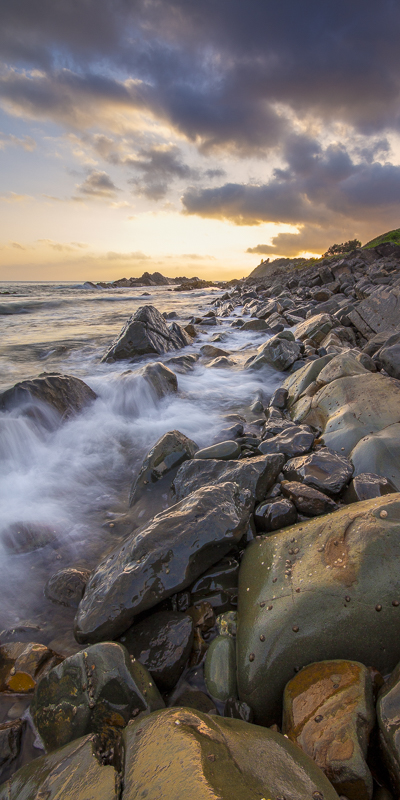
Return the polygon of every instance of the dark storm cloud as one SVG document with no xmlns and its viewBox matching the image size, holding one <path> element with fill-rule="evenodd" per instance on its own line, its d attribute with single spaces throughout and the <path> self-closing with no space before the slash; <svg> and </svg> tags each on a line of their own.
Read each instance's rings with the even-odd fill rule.
<svg viewBox="0 0 400 800">
<path fill-rule="evenodd" d="M 81 184 L 77 186 L 77 191 L 84 195 L 89 196 L 103 198 L 109 198 L 114 197 L 117 191 L 119 191 L 107 173 L 100 171 L 92 171 Z"/>
<path fill-rule="evenodd" d="M 172 181 L 177 178 L 186 179 L 193 177 L 197 177 L 197 173 L 184 163 L 181 157 L 181 152 L 177 146 L 172 145 L 168 146 L 157 146 L 140 149 L 136 157 L 130 156 L 123 161 L 126 165 L 133 168 L 143 176 L 139 179 L 133 178 L 128 181 L 136 187 L 136 193 L 142 194 L 151 199 L 158 200 L 165 196 Z"/>
</svg>

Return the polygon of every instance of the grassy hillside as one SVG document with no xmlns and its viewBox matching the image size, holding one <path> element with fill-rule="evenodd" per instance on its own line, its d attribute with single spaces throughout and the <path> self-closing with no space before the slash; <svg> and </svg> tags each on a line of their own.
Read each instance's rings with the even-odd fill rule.
<svg viewBox="0 0 400 800">
<path fill-rule="evenodd" d="M 383 243 L 388 242 L 392 242 L 396 244 L 400 245 L 400 227 L 399 229 L 395 229 L 379 236 L 365 244 L 362 248 L 371 248 Z"/>
</svg>

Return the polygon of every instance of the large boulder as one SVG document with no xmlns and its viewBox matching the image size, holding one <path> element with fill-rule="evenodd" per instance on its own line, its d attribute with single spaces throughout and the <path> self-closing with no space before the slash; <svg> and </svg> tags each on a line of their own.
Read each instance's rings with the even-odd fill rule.
<svg viewBox="0 0 400 800">
<path fill-rule="evenodd" d="M 398 566 L 400 558 L 400 493 L 349 505 L 325 517 L 319 517 L 282 530 L 275 535 L 256 539 L 247 546 L 240 568 L 239 587 L 237 653 L 239 697 L 253 708 L 256 721 L 263 725 L 276 721 L 285 685 L 301 667 L 316 661 L 335 659 L 354 660 L 373 666 L 384 674 L 390 672 L 400 659 L 400 641 L 398 634 L 400 619 L 400 596 L 398 578 Z"/>
<path fill-rule="evenodd" d="M 23 694 L 32 692 L 40 679 L 62 660 L 63 658 L 43 644 L 35 642 L 9 642 L 0 646 L 0 692 L 10 692 Z"/>
<path fill-rule="evenodd" d="M 143 377 L 149 386 L 153 394 L 157 399 L 161 399 L 169 394 L 177 392 L 178 388 L 178 383 L 176 375 L 171 369 L 161 362 L 151 362 L 138 370 L 137 374 Z"/>
<path fill-rule="evenodd" d="M 325 337 L 334 326 L 334 319 L 328 314 L 315 314 L 308 319 L 296 326 L 294 333 L 295 337 L 302 340 L 309 339 L 313 341 L 317 344 L 320 344 Z"/>
<path fill-rule="evenodd" d="M 97 395 L 88 385 L 77 377 L 55 373 L 44 373 L 36 378 L 20 381 L 0 395 L 0 410 L 11 410 L 15 408 L 20 408 L 28 410 L 35 404 L 44 404 L 55 412 L 56 417 L 66 419 L 79 412 L 95 400 Z"/>
<path fill-rule="evenodd" d="M 392 286 L 380 286 L 358 304 L 355 310 L 350 312 L 348 315 L 352 323 L 361 333 L 364 337 L 369 338 L 381 331 L 395 332 L 399 325 L 400 313 L 400 285 Z"/>
<path fill-rule="evenodd" d="M 286 378 L 281 388 L 288 392 L 287 403 L 289 407 L 295 403 L 303 394 L 308 388 L 312 384 L 316 381 L 320 373 L 333 357 L 332 355 L 326 355 L 307 363 L 302 367 Z"/>
<path fill-rule="evenodd" d="M 400 424 L 399 419 L 400 383 L 379 373 L 368 373 L 339 378 L 326 385 L 312 396 L 301 399 L 292 408 L 291 413 L 293 417 L 322 430 L 322 441 L 331 449 L 350 458 L 354 464 L 355 475 L 366 472 L 373 472 L 392 481 L 397 489 L 400 490 Z"/>
<path fill-rule="evenodd" d="M 0 800 L 38 800 L 42 798 L 48 800 L 57 800 L 58 798 L 80 800 L 117 800 L 120 796 L 114 767 L 108 764 L 102 765 L 98 755 L 94 737 L 87 736 L 69 744 L 53 753 L 35 759 L 19 770 L 7 781 L 0 788 Z"/>
<path fill-rule="evenodd" d="M 120 644 L 112 641 L 94 645 L 69 657 L 43 677 L 37 685 L 31 706 L 32 717 L 47 751 L 52 751 L 75 739 L 92 732 L 102 733 L 109 726 L 123 728 L 131 717 L 142 711 L 153 711 L 163 707 L 164 703 L 147 670 L 140 662 L 131 659 L 126 649 Z"/>
<path fill-rule="evenodd" d="M 299 357 L 301 352 L 300 345 L 294 339 L 293 334 L 289 331 L 282 331 L 271 338 L 258 348 L 256 358 L 247 365 L 247 368 L 251 370 L 257 370 L 267 365 L 271 366 L 280 371 L 284 371 L 290 368 Z"/>
<path fill-rule="evenodd" d="M 151 484 L 153 484 L 165 476 L 171 469 L 176 468 L 181 464 L 188 459 L 193 459 L 194 455 L 199 448 L 196 443 L 177 430 L 166 433 L 157 441 L 147 454 L 143 462 L 138 475 L 132 486 L 129 503 L 132 507 L 145 491 L 151 488 Z"/>
<path fill-rule="evenodd" d="M 132 534 L 97 566 L 88 582 L 75 619 L 75 634 L 78 642 L 97 641 L 118 636 L 130 627 L 138 614 L 154 606 L 165 598 L 188 586 L 202 573 L 228 553 L 247 531 L 250 516 L 251 500 L 250 492 L 246 490 L 241 493 L 236 483 L 227 482 L 214 487 L 208 486 L 200 489 L 167 510 L 159 514 L 143 529 Z"/>
<path fill-rule="evenodd" d="M 168 327 L 162 315 L 154 306 L 149 305 L 140 307 L 126 322 L 119 335 L 102 357 L 102 361 L 113 361 L 123 359 L 131 359 L 148 354 L 162 354 L 173 350 L 177 350 L 191 343 L 193 339 L 175 322 Z"/>
<path fill-rule="evenodd" d="M 125 732 L 125 759 L 124 800 L 134 800 L 144 796 L 149 800 L 172 800 L 192 798 L 196 800 L 234 800 L 262 800 L 284 798 L 288 800 L 338 800 L 338 795 L 320 769 L 295 745 L 280 734 L 239 720 L 213 716 L 188 708 L 169 708 L 129 725 Z"/>
<path fill-rule="evenodd" d="M 214 485 L 228 481 L 234 481 L 243 489 L 249 489 L 255 502 L 260 502 L 274 483 L 284 464 L 285 460 L 284 456 L 280 454 L 254 457 L 253 458 L 239 461 L 227 461 L 212 459 L 193 459 L 182 464 L 173 482 L 173 490 L 178 501 L 205 485 Z"/>
</svg>

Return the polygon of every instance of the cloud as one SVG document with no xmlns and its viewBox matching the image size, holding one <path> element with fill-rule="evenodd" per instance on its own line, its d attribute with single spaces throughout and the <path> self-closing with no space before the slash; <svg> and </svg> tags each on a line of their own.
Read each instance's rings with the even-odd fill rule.
<svg viewBox="0 0 400 800">
<path fill-rule="evenodd" d="M 18 242 L 10 242 L 10 246 L 15 249 L 22 250 L 26 250 L 26 247 L 25 247 Z"/>
<path fill-rule="evenodd" d="M 92 171 L 85 179 L 82 184 L 76 186 L 77 191 L 86 196 L 92 197 L 103 198 L 107 199 L 115 196 L 116 192 L 120 191 L 115 185 L 107 173 L 103 171 Z"/>
<path fill-rule="evenodd" d="M 141 261 L 150 260 L 150 256 L 138 251 L 126 253 L 110 251 L 106 253 L 105 257 L 107 260 L 130 261 Z"/>
<path fill-rule="evenodd" d="M 18 137 L 12 134 L 6 134 L 0 131 L 0 150 L 4 150 L 7 146 L 14 146 L 21 147 L 25 150 L 31 152 L 36 148 L 36 141 L 32 137 L 28 136 Z"/>
<path fill-rule="evenodd" d="M 61 252 L 72 252 L 78 249 L 84 249 L 88 247 L 87 243 L 76 242 L 64 243 L 60 243 L 50 239 L 38 239 L 37 242 L 41 244 L 49 247 L 56 251 Z"/>
<path fill-rule="evenodd" d="M 175 145 L 162 145 L 140 149 L 136 157 L 130 156 L 125 159 L 124 163 L 142 174 L 140 179 L 131 178 L 128 182 L 135 186 L 135 193 L 144 195 L 150 199 L 159 200 L 165 196 L 172 181 L 176 179 L 182 179 L 196 177 L 198 173 L 182 161 L 180 149 Z"/>
<path fill-rule="evenodd" d="M 14 192 L 10 192 L 7 194 L 0 195 L 0 201 L 8 203 L 19 203 L 23 202 L 34 199 L 29 195 L 25 194 L 19 194 Z"/>
</svg>

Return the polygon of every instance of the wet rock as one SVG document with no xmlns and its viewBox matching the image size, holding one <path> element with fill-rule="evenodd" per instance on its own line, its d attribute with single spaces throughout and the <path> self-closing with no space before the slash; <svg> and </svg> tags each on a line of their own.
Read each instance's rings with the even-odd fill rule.
<svg viewBox="0 0 400 800">
<path fill-rule="evenodd" d="M 144 710 L 151 711 L 164 707 L 164 703 L 147 670 L 138 660 L 132 660 L 125 648 L 114 642 L 104 642 L 92 646 L 66 659 L 59 665 L 53 668 L 37 685 L 31 706 L 33 720 L 47 751 L 51 752 L 73 740 L 92 732 L 100 733 L 108 727 L 123 728 L 132 716 Z"/>
<path fill-rule="evenodd" d="M 334 326 L 334 322 L 332 318 L 329 314 L 318 314 L 313 316 L 296 326 L 294 333 L 295 338 L 300 340 L 311 339 L 317 344 L 319 344 Z"/>
<path fill-rule="evenodd" d="M 389 479 L 372 473 L 361 473 L 353 478 L 343 496 L 343 502 L 348 503 L 352 503 L 386 495 L 397 491 Z"/>
<path fill-rule="evenodd" d="M 194 325 L 190 323 L 183 328 L 183 329 L 191 338 L 195 338 L 197 335 L 196 329 Z"/>
<path fill-rule="evenodd" d="M 279 409 L 284 409 L 286 405 L 288 397 L 288 390 L 283 387 L 279 387 L 274 393 L 270 399 L 269 406 Z"/>
<path fill-rule="evenodd" d="M 212 697 L 221 701 L 225 701 L 231 697 L 235 698 L 237 696 L 236 675 L 236 658 L 235 641 L 233 637 L 228 635 L 218 635 L 211 643 L 206 655 L 204 670 L 204 676 L 207 690 Z"/>
<path fill-rule="evenodd" d="M 353 661 L 334 660 L 310 664 L 302 669 L 285 687 L 283 703 L 283 719 L 282 732 L 312 758 L 323 771 L 338 792 L 351 800 L 372 800 L 373 782 L 366 760 L 369 737 L 375 723 L 375 711 L 370 671 L 363 665 Z"/>
<path fill-rule="evenodd" d="M 200 601 L 206 601 L 211 605 L 216 613 L 220 613 L 225 610 L 229 610 L 232 604 L 237 605 L 239 563 L 233 556 L 227 556 L 204 573 L 192 586 L 190 591 L 192 600 L 194 604 Z"/>
<path fill-rule="evenodd" d="M 230 551 L 233 546 L 240 541 L 248 526 L 250 513 L 250 494 L 247 490 L 241 493 L 236 483 L 229 482 L 213 487 L 204 487 L 165 511 L 159 514 L 140 532 L 131 534 L 123 543 L 102 561 L 94 571 L 88 583 L 75 620 L 75 634 L 78 641 L 94 641 L 118 636 L 130 627 L 138 614 L 151 608 L 165 598 L 191 585 L 196 578 Z"/>
<path fill-rule="evenodd" d="M 226 480 L 237 482 L 241 489 L 249 489 L 255 501 L 260 501 L 265 498 L 267 491 L 274 483 L 283 466 L 285 458 L 281 455 L 274 454 L 269 456 L 256 456 L 247 461 L 229 462 L 213 459 L 204 459 L 187 461 L 179 469 L 173 483 L 173 488 L 177 501 L 182 499 L 203 486 L 210 484 L 215 485 Z"/>
<path fill-rule="evenodd" d="M 256 507 L 254 514 L 255 523 L 257 531 L 268 532 L 275 531 L 287 526 L 292 525 L 296 522 L 297 516 L 296 508 L 292 502 L 285 498 L 265 501 Z"/>
<path fill-rule="evenodd" d="M 295 361 L 299 358 L 301 350 L 299 344 L 294 341 L 294 336 L 288 331 L 283 331 L 272 337 L 257 350 L 257 357 L 245 368 L 253 370 L 257 370 L 266 365 L 271 366 L 280 371 L 284 371 L 290 368 Z"/>
<path fill-rule="evenodd" d="M 229 635 L 236 636 L 237 630 L 237 611 L 229 611 L 219 615 L 216 620 L 217 630 L 220 635 Z"/>
<path fill-rule="evenodd" d="M 17 555 L 29 553 L 42 548 L 50 544 L 54 545 L 58 539 L 57 530 L 48 525 L 34 522 L 16 522 L 8 525 L 2 533 L 2 544 L 7 552 Z"/>
<path fill-rule="evenodd" d="M 301 482 L 322 492 L 335 495 L 340 493 L 349 482 L 353 474 L 354 469 L 349 459 L 336 453 L 327 448 L 324 448 L 316 452 L 290 459 L 283 468 L 283 473 L 288 480 Z"/>
<path fill-rule="evenodd" d="M 240 446 L 236 441 L 228 440 L 210 446 L 197 451 L 194 456 L 195 459 L 218 459 L 225 460 L 236 459 L 240 454 L 241 450 Z"/>
<path fill-rule="evenodd" d="M 250 411 L 255 414 L 259 414 L 263 412 L 264 408 L 262 402 L 258 399 L 256 399 L 250 406 Z"/>
<path fill-rule="evenodd" d="M 397 797 L 400 792 L 400 665 L 397 665 L 389 679 L 380 691 L 376 708 L 379 727 L 379 732 L 381 747 L 385 762 L 388 769 L 393 786 Z"/>
<path fill-rule="evenodd" d="M 219 368 L 219 369 L 232 367 L 237 363 L 231 359 L 226 357 L 222 356 L 217 358 L 216 358 L 207 364 L 207 368 Z"/>
<path fill-rule="evenodd" d="M 306 453 L 311 449 L 315 437 L 311 430 L 305 426 L 290 426 L 272 439 L 268 439 L 262 442 L 258 448 L 262 454 L 282 453 L 288 457 L 292 457 Z"/>
<path fill-rule="evenodd" d="M 155 483 L 166 475 L 171 469 L 176 468 L 184 461 L 188 459 L 193 459 L 198 447 L 196 443 L 177 430 L 173 430 L 163 435 L 150 450 L 147 454 L 140 469 L 138 476 L 134 482 L 131 490 L 129 502 L 130 506 L 133 506 L 151 484 Z"/>
<path fill-rule="evenodd" d="M 133 800 L 146 792 L 149 799 L 174 800 L 178 797 L 208 800 L 212 797 L 233 800 L 252 800 L 285 798 L 291 800 L 338 800 L 337 794 L 322 772 L 298 747 L 279 734 L 239 720 L 213 716 L 185 708 L 171 708 L 154 714 L 129 726 L 125 734 L 126 763 L 124 787 L 124 800 Z"/>
<path fill-rule="evenodd" d="M 161 313 L 153 305 L 146 305 L 139 308 L 128 320 L 117 337 L 103 356 L 102 361 L 113 361 L 123 359 L 132 359 L 148 354 L 160 354 L 179 349 L 191 343 L 191 339 L 186 331 L 180 327 L 177 323 L 173 323 L 168 327 Z"/>
<path fill-rule="evenodd" d="M 73 376 L 54 373 L 44 373 L 36 378 L 20 382 L 0 395 L 0 410 L 8 410 L 18 407 L 29 411 L 33 405 L 42 403 L 50 407 L 55 412 L 56 418 L 60 417 L 64 420 L 81 411 L 95 400 L 97 396 L 94 391 L 81 380 Z"/>
<path fill-rule="evenodd" d="M 229 351 L 224 350 L 221 348 L 216 347 L 212 345 L 203 345 L 200 349 L 201 354 L 208 358 L 212 358 L 214 359 L 218 357 L 224 356 L 228 356 L 230 355 Z"/>
<path fill-rule="evenodd" d="M 10 774 L 10 769 L 18 757 L 20 752 L 22 734 L 25 724 L 21 719 L 14 720 L 0 723 L 0 782 L 4 781 L 7 774 Z"/>
<path fill-rule="evenodd" d="M 137 372 L 144 378 L 151 388 L 156 397 L 160 399 L 171 393 L 177 392 L 178 388 L 178 384 L 176 376 L 174 372 L 161 362 L 153 362 L 146 365 Z"/>
<path fill-rule="evenodd" d="M 207 714 L 218 714 L 215 704 L 207 694 L 184 682 L 173 695 L 169 704 L 173 707 L 183 707 Z"/>
<path fill-rule="evenodd" d="M 310 516 L 317 516 L 329 513 L 333 511 L 337 510 L 338 506 L 331 498 L 319 491 L 303 483 L 285 480 L 281 482 L 280 487 L 283 495 L 289 499 L 295 506 L 298 512 Z"/>
<path fill-rule="evenodd" d="M 241 329 L 241 330 L 246 331 L 264 331 L 268 330 L 268 326 L 267 322 L 263 319 L 252 319 L 245 322 Z"/>
<path fill-rule="evenodd" d="M 228 699 L 225 703 L 224 710 L 224 717 L 242 720 L 246 722 L 252 723 L 254 715 L 251 708 L 245 703 L 240 701 L 237 698 L 233 697 Z"/>
<path fill-rule="evenodd" d="M 11 642 L 0 646 L 0 691 L 13 692 L 22 694 L 33 691 L 40 678 L 62 660 L 60 656 L 42 644 L 34 642 Z"/>
<path fill-rule="evenodd" d="M 90 575 L 90 571 L 83 569 L 66 568 L 59 571 L 53 575 L 47 582 L 44 589 L 45 596 L 54 603 L 64 606 L 77 608 L 82 597 L 85 587 Z"/>
<path fill-rule="evenodd" d="M 193 620 L 189 615 L 171 611 L 160 611 L 131 627 L 120 640 L 132 656 L 145 666 L 161 691 L 170 691 L 175 687 L 184 669 L 191 651 L 193 639 Z"/>
<path fill-rule="evenodd" d="M 316 661 L 341 658 L 372 665 L 383 674 L 390 672 L 400 659 L 400 641 L 397 634 L 400 621 L 400 595 L 398 585 L 398 564 L 400 556 L 400 493 L 347 506 L 329 515 L 312 519 L 250 543 L 246 549 L 240 566 L 239 585 L 237 653 L 239 698 L 253 707 L 256 722 L 263 725 L 279 720 L 281 696 L 285 685 L 303 665 Z"/>
<path fill-rule="evenodd" d="M 119 794 L 114 767 L 110 765 L 101 765 L 96 757 L 96 748 L 94 738 L 88 736 L 71 743 L 54 753 L 46 755 L 34 760 L 16 772 L 0 789 L 0 800 L 38 800 L 42 798 L 48 800 L 56 800 L 61 797 L 65 800 L 118 800 Z"/>
<path fill-rule="evenodd" d="M 173 371 L 178 373 L 185 374 L 193 370 L 199 358 L 199 354 L 188 354 L 169 358 L 165 363 L 170 366 Z"/>
</svg>

